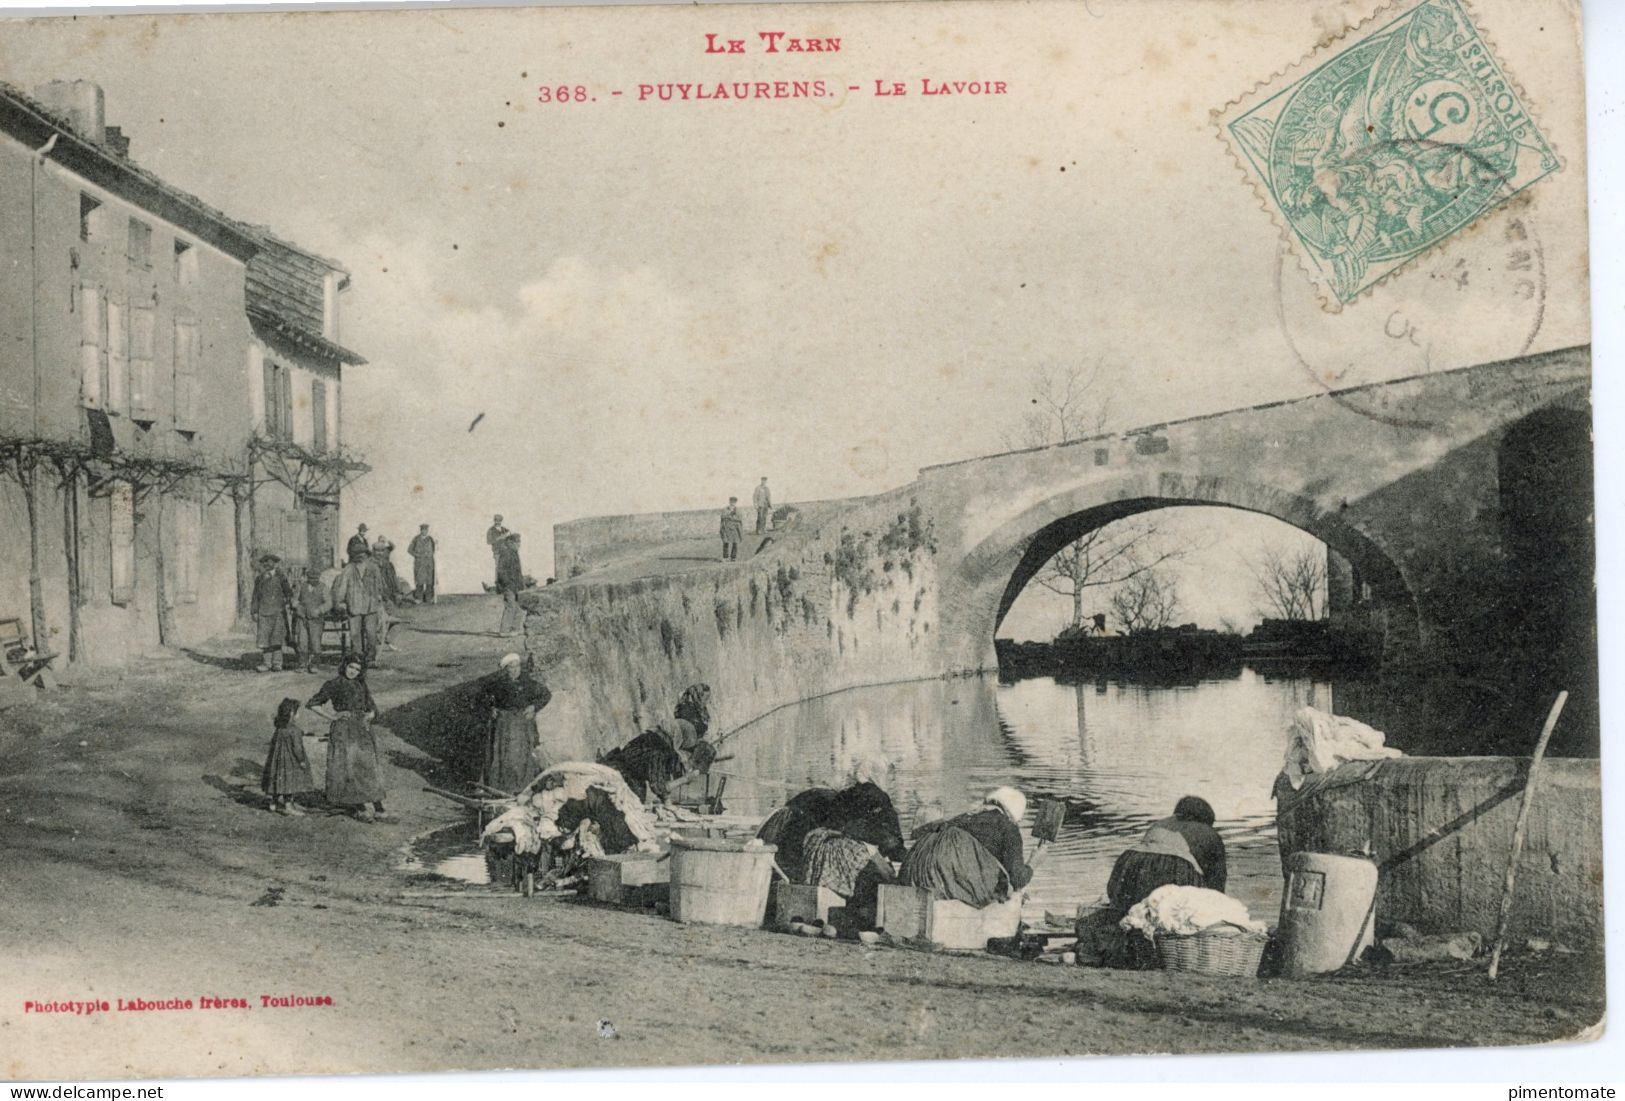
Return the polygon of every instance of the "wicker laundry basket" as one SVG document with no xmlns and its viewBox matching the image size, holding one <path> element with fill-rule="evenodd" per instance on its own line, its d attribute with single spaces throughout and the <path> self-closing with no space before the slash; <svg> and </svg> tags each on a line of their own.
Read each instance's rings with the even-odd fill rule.
<svg viewBox="0 0 1625 1101">
<path fill-rule="evenodd" d="M 1261 959 L 1269 938 L 1266 934 L 1253 932 L 1233 923 L 1221 923 L 1194 934 L 1158 934 L 1154 939 L 1164 970 L 1208 975 L 1252 977 L 1257 975 Z"/>
</svg>

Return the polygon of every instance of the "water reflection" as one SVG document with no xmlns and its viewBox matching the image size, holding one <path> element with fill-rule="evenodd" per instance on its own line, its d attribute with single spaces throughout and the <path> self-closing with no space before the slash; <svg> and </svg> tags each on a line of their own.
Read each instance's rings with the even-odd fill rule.
<svg viewBox="0 0 1625 1101">
<path fill-rule="evenodd" d="M 1168 815 L 1180 795 L 1199 794 L 1213 805 L 1230 854 L 1231 893 L 1245 900 L 1256 915 L 1273 921 L 1279 904 L 1280 878 L 1270 787 L 1282 761 L 1287 723 L 1296 709 L 1307 704 L 1331 710 L 1331 685 L 1301 677 L 1267 677 L 1246 669 L 1237 677 L 1178 686 L 1152 686 L 1108 681 L 1064 685 L 1046 677 L 1001 686 L 990 678 L 932 681 L 855 690 L 788 707 L 742 729 L 727 741 L 718 770 L 730 774 L 725 802 L 736 812 L 766 814 L 805 786 L 834 784 L 854 757 L 878 752 L 897 766 L 893 796 L 905 826 L 973 808 L 989 787 L 1011 783 L 1029 796 L 1062 799 L 1068 807 L 1065 830 L 1037 866 L 1027 908 L 1067 912 L 1102 896 L 1113 860 L 1151 821 Z"/>
</svg>

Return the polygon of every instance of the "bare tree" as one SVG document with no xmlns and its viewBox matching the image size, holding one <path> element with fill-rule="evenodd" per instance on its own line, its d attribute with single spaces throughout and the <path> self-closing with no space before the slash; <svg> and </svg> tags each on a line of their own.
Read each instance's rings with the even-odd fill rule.
<svg viewBox="0 0 1625 1101">
<path fill-rule="evenodd" d="M 1086 596 L 1090 590 L 1120 585 L 1183 555 L 1193 548 L 1187 543 L 1171 543 L 1158 523 L 1145 519 L 1127 519 L 1087 532 L 1063 548 L 1042 567 L 1032 582 L 1073 602 L 1072 627 L 1080 627 L 1086 622 Z M 1111 397 L 1101 389 L 1101 366 L 1043 367 L 1032 373 L 1030 407 L 1017 431 L 1005 435 L 1005 443 L 1013 448 L 1029 448 L 1068 443 L 1102 432 L 1110 418 Z"/>
<path fill-rule="evenodd" d="M 1138 573 L 1116 588 L 1111 597 L 1111 607 L 1119 622 L 1131 633 L 1162 628 L 1172 624 L 1179 610 L 1179 597 L 1175 580 L 1165 571 L 1148 569 Z"/>
<path fill-rule="evenodd" d="M 1188 545 L 1170 543 L 1159 525 L 1152 520 L 1137 518 L 1116 522 L 1087 532 L 1055 554 L 1033 578 L 1033 583 L 1073 600 L 1073 626 L 1081 626 L 1085 621 L 1086 597 L 1090 590 L 1123 585 L 1183 556 L 1191 549 Z"/>
<path fill-rule="evenodd" d="M 1261 616 L 1290 620 L 1319 620 L 1327 613 L 1327 573 L 1325 548 L 1318 546 L 1293 549 L 1277 544 L 1270 544 L 1262 549 L 1250 566 L 1261 602 L 1259 609 Z"/>
<path fill-rule="evenodd" d="M 1030 408 L 1023 417 L 1017 430 L 1004 435 L 1005 445 L 1013 449 L 1025 449 L 1068 443 L 1102 432 L 1110 416 L 1111 398 L 1097 387 L 1102 368 L 1097 364 L 1088 370 L 1075 366 L 1065 368 L 1053 367 L 1038 368 L 1032 373 Z"/>
</svg>

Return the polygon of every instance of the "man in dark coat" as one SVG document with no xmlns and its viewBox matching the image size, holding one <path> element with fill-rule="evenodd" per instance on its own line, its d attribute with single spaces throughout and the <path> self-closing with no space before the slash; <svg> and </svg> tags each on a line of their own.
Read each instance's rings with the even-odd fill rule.
<svg viewBox="0 0 1625 1101">
<path fill-rule="evenodd" d="M 419 532 L 409 544 L 408 551 L 413 559 L 414 597 L 420 603 L 435 603 L 436 573 L 436 540 L 430 534 L 428 524 L 421 524 Z"/>
<path fill-rule="evenodd" d="M 502 548 L 505 540 L 510 533 L 503 523 L 503 516 L 498 514 L 493 516 L 493 523 L 487 530 L 486 539 L 493 555 L 494 564 L 500 570 L 503 552 Z"/>
<path fill-rule="evenodd" d="M 368 529 L 366 523 L 360 523 L 357 532 L 350 537 L 346 547 L 346 559 L 354 561 L 358 551 L 371 551 L 371 545 L 367 536 Z"/>
<path fill-rule="evenodd" d="M 503 596 L 503 612 L 498 634 L 501 638 L 522 634 L 526 614 L 518 599 L 518 594 L 525 589 L 525 581 L 520 556 L 520 535 L 515 532 L 508 532 L 498 543 L 496 590 Z"/>
<path fill-rule="evenodd" d="M 738 497 L 730 497 L 728 506 L 721 513 L 719 532 L 722 544 L 722 560 L 737 560 L 739 544 L 742 540 L 743 532 L 742 516 L 737 506 Z"/>
<path fill-rule="evenodd" d="M 255 623 L 256 645 L 262 656 L 257 672 L 281 671 L 283 667 L 283 651 L 287 638 L 287 622 L 294 595 L 291 584 L 280 569 L 280 557 L 274 554 L 264 554 L 260 561 L 260 571 L 256 577 L 252 593 L 250 610 Z"/>
<path fill-rule="evenodd" d="M 372 560 L 370 550 L 361 546 L 353 553 L 349 563 L 334 580 L 331 592 L 333 609 L 343 611 L 349 622 L 349 653 L 361 655 L 369 668 L 375 664 L 381 639 L 383 608 L 383 582 L 377 566 Z"/>
</svg>

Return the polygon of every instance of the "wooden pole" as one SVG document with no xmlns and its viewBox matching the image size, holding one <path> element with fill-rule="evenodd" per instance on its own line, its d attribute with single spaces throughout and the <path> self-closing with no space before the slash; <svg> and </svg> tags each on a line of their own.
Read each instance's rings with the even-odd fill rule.
<svg viewBox="0 0 1625 1101">
<path fill-rule="evenodd" d="M 43 586 L 42 567 L 43 556 L 41 522 L 39 516 L 38 479 L 38 460 L 32 455 L 19 454 L 17 460 L 19 474 L 23 489 L 29 530 L 29 583 L 32 643 L 38 653 L 49 652 L 49 638 Z"/>
<path fill-rule="evenodd" d="M 1520 856 L 1525 834 L 1528 815 L 1535 789 L 1539 769 L 1550 738 L 1568 696 L 1567 690 L 1557 695 L 1546 719 L 1535 748 L 1526 780 L 1514 831 L 1503 888 L 1496 934 L 1492 950 L 1488 974 L 1491 981 L 1496 980 L 1510 920 L 1517 864 Z"/>
</svg>

